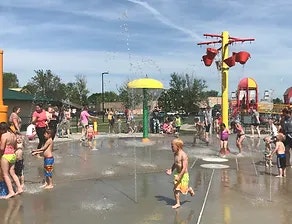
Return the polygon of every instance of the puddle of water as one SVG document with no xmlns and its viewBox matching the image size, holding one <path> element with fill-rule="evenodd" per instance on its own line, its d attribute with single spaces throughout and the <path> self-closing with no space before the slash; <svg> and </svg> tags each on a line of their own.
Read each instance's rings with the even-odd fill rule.
<svg viewBox="0 0 292 224">
<path fill-rule="evenodd" d="M 63 172 L 62 175 L 67 176 L 74 176 L 79 174 L 75 172 L 74 172 Z"/>
<path fill-rule="evenodd" d="M 224 158 L 210 157 L 206 157 L 201 159 L 204 161 L 211 162 L 226 162 L 229 160 Z"/>
<path fill-rule="evenodd" d="M 116 204 L 110 201 L 105 198 L 96 202 L 82 202 L 81 205 L 81 209 L 84 210 L 90 210 L 103 211 L 107 211 L 112 209 L 115 205 Z"/>
<path fill-rule="evenodd" d="M 115 173 L 112 169 L 109 169 L 102 171 L 102 175 L 107 176 L 111 176 L 115 174 Z"/>
<path fill-rule="evenodd" d="M 25 188 L 24 192 L 30 194 L 36 194 L 41 192 L 42 191 L 44 190 L 41 188 L 40 189 L 41 183 L 38 184 L 34 184 L 26 185 Z"/>
<path fill-rule="evenodd" d="M 229 166 L 228 165 L 218 164 L 201 164 L 203 165 L 199 165 L 204 168 L 215 169 L 222 169 L 229 168 Z"/>
</svg>

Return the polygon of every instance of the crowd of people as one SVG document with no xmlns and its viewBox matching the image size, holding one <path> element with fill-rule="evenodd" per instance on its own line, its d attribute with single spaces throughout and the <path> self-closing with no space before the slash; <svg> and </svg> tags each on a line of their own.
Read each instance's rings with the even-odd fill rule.
<svg viewBox="0 0 292 224">
<path fill-rule="evenodd" d="M 41 154 L 44 158 L 44 184 L 41 186 L 46 189 L 53 188 L 52 172 L 54 165 L 53 147 L 55 135 L 60 135 L 59 125 L 67 124 L 61 128 L 68 135 L 71 133 L 70 128 L 71 112 L 67 107 L 60 111 L 57 107 L 48 106 L 45 110 L 42 104 L 37 104 L 32 114 L 31 121 L 27 128 L 26 137 L 20 133 L 22 122 L 20 115 L 21 107 L 14 107 L 7 122 L 0 122 L 0 133 L 1 137 L 0 148 L 1 156 L 0 183 L 2 176 L 7 188 L 6 194 L 0 197 L 7 199 L 23 192 L 24 186 L 24 176 L 23 172 L 24 166 L 23 153 L 25 138 L 29 140 L 38 139 L 36 149 L 32 150 L 31 155 L 38 156 Z M 279 170 L 277 177 L 286 177 L 286 167 L 291 166 L 290 161 L 290 151 L 292 148 L 292 122 L 291 109 L 284 108 L 280 120 L 276 123 L 274 117 L 269 117 L 269 135 L 264 138 L 265 146 L 265 163 L 267 167 L 273 166 L 272 157 L 275 153 L 277 156 L 277 166 Z M 210 140 L 210 132 L 213 130 L 220 141 L 219 155 L 224 157 L 230 153 L 228 143 L 231 132 L 236 133 L 236 145 L 238 149 L 238 156 L 242 155 L 244 138 L 246 138 L 245 130 L 240 121 L 235 119 L 234 127 L 231 129 L 222 122 L 221 114 L 218 112 L 213 116 L 211 108 L 207 107 L 203 112 L 203 120 L 195 116 L 194 123 L 195 130 L 194 135 L 193 145 L 196 145 L 199 139 L 208 145 Z M 167 170 L 167 174 L 171 174 L 175 170 L 174 192 L 176 203 L 172 208 L 177 208 L 180 206 L 179 193 L 189 193 L 194 196 L 194 191 L 188 187 L 187 164 L 187 156 L 183 150 L 183 143 L 181 139 L 177 138 L 172 142 L 172 149 L 175 154 L 175 161 L 171 169 Z M 93 148 L 94 129 L 89 120 L 98 118 L 89 114 L 87 106 L 84 106 L 80 114 L 78 123 L 82 126 L 81 136 L 80 140 L 88 143 L 89 148 Z M 168 134 L 179 133 L 183 121 L 178 113 L 171 118 L 167 116 L 160 126 L 157 133 L 164 133 Z M 121 124 L 121 117 L 117 116 L 111 108 L 107 113 L 109 129 L 109 133 L 113 132 L 115 123 Z M 252 113 L 253 120 L 251 130 L 251 136 L 253 138 L 256 130 L 259 138 L 261 134 L 258 127 L 260 123 L 259 115 L 255 109 Z M 160 110 L 156 106 L 152 113 L 153 124 L 160 124 L 159 115 Z M 134 119 L 133 113 L 126 108 L 125 115 L 125 123 L 130 124 Z M 184 162 L 180 164 L 176 161 L 181 157 Z"/>
<path fill-rule="evenodd" d="M 36 104 L 35 109 L 32 113 L 31 121 L 27 128 L 26 134 L 25 135 L 21 133 L 22 120 L 20 116 L 21 108 L 16 106 L 12 110 L 11 114 L 9 115 L 8 122 L 0 122 L 0 134 L 1 138 L 0 143 L 1 170 L 0 177 L 0 181 L 5 183 L 4 187 L 1 192 L 1 198 L 7 199 L 22 193 L 24 188 L 24 175 L 23 171 L 24 167 L 23 150 L 25 146 L 26 139 L 29 141 L 38 138 L 36 149 L 32 150 L 32 155 L 37 155 L 41 154 L 44 158 L 44 172 L 45 182 L 43 186 L 46 189 L 53 188 L 52 176 L 52 172 L 54 164 L 54 158 L 52 153 L 54 136 L 60 133 L 59 127 L 62 126 L 62 130 L 68 135 L 70 134 L 70 126 L 71 114 L 69 108 L 64 108 L 63 110 L 59 111 L 58 107 L 49 106 L 45 110 L 42 104 Z"/>
<path fill-rule="evenodd" d="M 290 167 L 290 151 L 292 148 L 292 122 L 291 109 L 284 108 L 279 120 L 276 120 L 274 116 L 270 116 L 268 119 L 268 135 L 263 139 L 265 143 L 265 165 L 269 167 L 273 166 L 272 161 L 272 155 L 277 154 L 277 165 L 279 169 L 279 176 L 285 176 L 285 167 Z M 219 156 L 224 157 L 230 153 L 230 150 L 228 144 L 229 137 L 231 133 L 236 133 L 236 144 L 238 151 L 238 156 L 242 156 L 243 148 L 243 143 L 246 138 L 245 128 L 242 124 L 240 119 L 235 119 L 231 128 L 226 127 L 226 126 L 222 121 L 221 115 L 218 111 L 213 117 L 209 107 L 203 112 L 203 118 L 201 121 L 197 116 L 194 120 L 195 131 L 193 144 L 196 145 L 198 139 L 207 144 L 209 143 L 210 125 L 213 125 L 213 130 L 220 142 Z M 259 113 L 255 109 L 251 109 L 251 122 L 250 127 L 251 133 L 250 137 L 254 139 L 256 131 L 258 138 L 261 138 L 261 131 L 259 127 L 260 123 Z"/>
</svg>

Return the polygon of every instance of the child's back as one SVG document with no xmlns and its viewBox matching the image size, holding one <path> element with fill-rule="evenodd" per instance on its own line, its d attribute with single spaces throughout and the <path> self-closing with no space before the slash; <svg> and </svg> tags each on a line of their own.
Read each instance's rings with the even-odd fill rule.
<svg viewBox="0 0 292 224">
<path fill-rule="evenodd" d="M 17 136 L 17 147 L 15 153 L 16 157 L 15 168 L 14 166 L 15 173 L 19 178 L 20 183 L 23 188 L 24 186 L 24 176 L 23 172 L 24 168 L 23 149 L 24 149 L 23 137 L 21 136 Z"/>
</svg>

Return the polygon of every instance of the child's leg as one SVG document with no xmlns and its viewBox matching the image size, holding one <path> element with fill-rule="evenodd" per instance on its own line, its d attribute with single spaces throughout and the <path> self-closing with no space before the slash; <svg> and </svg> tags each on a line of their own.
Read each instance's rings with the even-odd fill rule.
<svg viewBox="0 0 292 224">
<path fill-rule="evenodd" d="M 275 176 L 278 177 L 282 177 L 283 175 L 283 169 L 281 168 L 279 168 L 279 175 Z"/>
<path fill-rule="evenodd" d="M 20 176 L 20 183 L 22 188 L 24 188 L 24 175 Z"/>
<path fill-rule="evenodd" d="M 191 188 L 193 187 L 189 187 L 188 192 L 188 194 L 189 192 L 191 196 L 194 196 L 195 193 L 193 189 Z"/>
<path fill-rule="evenodd" d="M 223 141 L 224 154 L 227 154 L 227 146 L 228 142 L 227 141 Z"/>
<path fill-rule="evenodd" d="M 49 189 L 53 188 L 53 184 L 52 177 L 51 176 L 47 176 L 46 178 L 46 182 L 47 184 L 45 188 L 45 189 Z"/>
<path fill-rule="evenodd" d="M 193 140 L 193 145 L 196 145 L 197 139 L 197 134 L 195 133 Z"/>
<path fill-rule="evenodd" d="M 23 191 L 22 186 L 21 188 L 20 182 L 18 177 L 15 173 L 15 165 L 13 164 L 10 168 L 9 172 L 10 174 L 10 175 L 15 183 L 17 187 L 17 192 L 14 193 L 18 194 L 21 194 Z"/>
<path fill-rule="evenodd" d="M 174 195 L 176 203 L 176 204 L 171 207 L 175 209 L 180 207 L 180 194 L 178 190 L 174 190 Z"/>
<path fill-rule="evenodd" d="M 8 195 L 6 195 L 5 199 L 15 196 L 15 192 L 14 192 L 11 180 L 9 174 L 9 163 L 6 159 L 2 157 L 1 160 L 1 166 L 3 177 L 8 189 Z"/>
<path fill-rule="evenodd" d="M 286 177 L 286 167 L 284 167 L 283 170 L 283 175 L 281 176 Z"/>
</svg>

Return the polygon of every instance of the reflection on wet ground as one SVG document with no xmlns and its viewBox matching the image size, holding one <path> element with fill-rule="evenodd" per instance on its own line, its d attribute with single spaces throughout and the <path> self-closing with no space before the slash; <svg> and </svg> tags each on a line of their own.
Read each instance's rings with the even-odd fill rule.
<svg viewBox="0 0 292 224">
<path fill-rule="evenodd" d="M 234 140 L 236 136 L 231 136 L 230 147 L 232 153 L 223 159 L 218 157 L 218 140 L 214 138 L 212 143 L 208 146 L 201 142 L 192 147 L 192 135 L 181 135 L 185 143 L 185 150 L 189 156 L 190 185 L 196 190 L 195 197 L 182 196 L 182 206 L 175 210 L 170 207 L 174 204 L 172 189 L 172 177 L 165 175 L 165 170 L 173 163 L 173 155 L 170 148 L 171 136 L 153 135 L 149 144 L 142 143 L 139 137 L 98 136 L 94 142 L 94 150 L 89 150 L 86 144 L 78 141 L 56 142 L 55 151 L 54 189 L 45 191 L 39 188 L 43 178 L 42 160 L 29 156 L 28 151 L 25 156 L 26 165 L 25 167 L 26 193 L 8 200 L 0 200 L 0 214 L 4 223 L 102 223 L 106 224 L 119 223 L 158 223 L 162 224 L 177 223 L 247 223 L 278 223 L 285 224 L 292 223 L 291 212 L 291 168 L 288 168 L 287 178 L 276 178 L 277 170 L 276 166 L 270 169 L 265 167 L 263 161 L 263 142 L 259 139 L 247 138 L 244 143 L 244 152 L 242 157 L 238 157 Z"/>
</svg>

